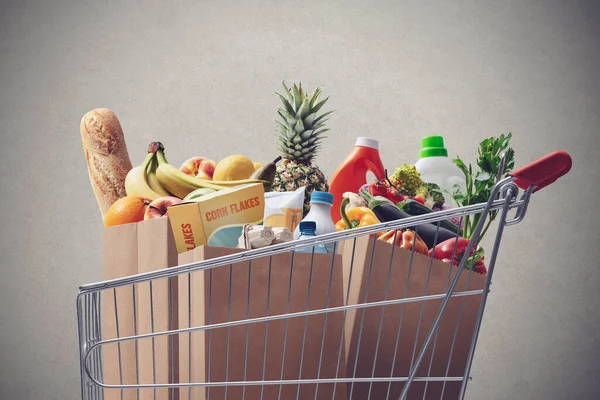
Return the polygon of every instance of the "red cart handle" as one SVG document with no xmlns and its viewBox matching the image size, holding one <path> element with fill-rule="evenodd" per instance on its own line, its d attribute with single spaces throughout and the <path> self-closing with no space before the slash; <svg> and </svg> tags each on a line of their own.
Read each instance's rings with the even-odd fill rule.
<svg viewBox="0 0 600 400">
<path fill-rule="evenodd" d="M 570 170 L 572 165 L 572 160 L 569 154 L 564 151 L 555 151 L 517 170 L 511 172 L 509 175 L 515 178 L 515 182 L 521 189 L 525 190 L 532 185 L 536 186 L 533 192 L 551 184 Z"/>
</svg>

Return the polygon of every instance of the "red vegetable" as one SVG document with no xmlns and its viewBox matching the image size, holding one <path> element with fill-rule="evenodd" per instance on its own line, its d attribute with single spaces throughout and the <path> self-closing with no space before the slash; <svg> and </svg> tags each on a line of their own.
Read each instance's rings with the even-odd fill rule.
<svg viewBox="0 0 600 400">
<path fill-rule="evenodd" d="M 392 188 L 388 188 L 385 197 L 387 198 L 395 204 L 396 204 L 404 200 L 404 196 L 396 189 Z"/>
<path fill-rule="evenodd" d="M 428 254 L 436 259 L 443 261 L 441 262 L 451 263 L 458 266 L 469 244 L 469 239 L 463 238 L 452 238 L 440 243 L 436 247 L 429 250 Z M 484 264 L 483 250 L 477 251 L 474 246 L 469 255 L 470 257 L 467 266 L 474 264 L 474 271 L 484 275 L 487 273 L 487 269 Z"/>
<path fill-rule="evenodd" d="M 412 198 L 412 199 L 418 202 L 423 205 L 424 205 L 424 199 L 421 195 L 417 195 Z"/>
<path fill-rule="evenodd" d="M 376 182 L 369 185 L 368 190 L 369 194 L 373 196 L 380 196 L 387 197 L 387 186 L 381 181 L 376 181 Z"/>
</svg>

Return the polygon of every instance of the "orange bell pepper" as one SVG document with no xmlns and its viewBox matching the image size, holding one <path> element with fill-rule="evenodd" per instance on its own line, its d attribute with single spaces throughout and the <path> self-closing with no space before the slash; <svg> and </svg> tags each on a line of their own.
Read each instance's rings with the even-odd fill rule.
<svg viewBox="0 0 600 400">
<path fill-rule="evenodd" d="M 342 202 L 340 209 L 342 219 L 338 221 L 335 225 L 337 231 L 341 231 L 345 229 L 349 229 L 371 225 L 379 224 L 380 222 L 371 209 L 367 207 L 356 207 L 349 209 L 346 213 L 345 206 L 349 203 L 349 199 L 345 198 Z"/>
</svg>

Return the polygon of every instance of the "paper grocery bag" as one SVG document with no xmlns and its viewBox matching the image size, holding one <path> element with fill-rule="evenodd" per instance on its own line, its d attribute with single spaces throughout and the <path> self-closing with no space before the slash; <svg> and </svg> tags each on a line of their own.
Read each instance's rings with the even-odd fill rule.
<svg viewBox="0 0 600 400">
<path fill-rule="evenodd" d="M 343 312 L 336 312 L 289 319 L 284 319 L 197 331 L 180 335 L 179 374 L 180 382 L 228 382 L 328 378 L 344 378 Z M 315 254 L 311 269 L 311 253 L 300 253 L 284 253 L 206 270 L 197 271 L 179 276 L 179 328 L 197 327 L 246 319 L 341 306 L 343 301 L 341 255 Z M 181 398 L 221 400 L 242 399 L 346 399 L 345 384 L 296 385 L 195 387 L 179 389 Z M 211 259 L 236 253 L 240 250 L 207 246 L 202 246 L 179 255 L 180 264 Z"/>
<path fill-rule="evenodd" d="M 138 257 L 137 244 L 138 236 L 137 223 L 128 224 L 105 228 L 103 235 L 103 279 L 106 280 L 119 278 L 136 274 L 138 267 Z M 124 286 L 116 289 L 102 292 L 102 339 L 105 340 L 134 335 L 134 298 L 132 286 Z M 103 358 L 103 383 L 108 384 L 136 384 L 136 359 L 135 344 L 132 340 L 131 341 L 102 346 Z M 120 389 L 104 389 L 104 400 L 132 400 L 137 399 L 136 389 L 124 389 L 122 398 Z"/>
<path fill-rule="evenodd" d="M 412 360 L 415 360 L 433 323 L 442 301 L 438 299 L 359 309 L 349 312 L 346 321 L 346 340 L 347 376 L 364 378 L 375 377 L 408 377 Z M 343 247 L 343 261 L 345 289 L 350 281 L 348 304 L 360 304 L 386 300 L 384 296 L 387 289 L 387 300 L 398 299 L 445 293 L 458 268 L 436 260 L 431 261 L 429 257 L 414 252 L 411 266 L 411 251 L 396 247 L 392 255 L 393 245 L 366 236 L 353 240 L 347 240 Z M 450 300 L 441 320 L 437 333 L 430 345 L 417 371 L 417 377 L 463 376 L 482 294 L 463 297 L 455 297 Z M 369 398 L 374 399 L 398 399 L 405 382 L 379 383 L 356 383 L 347 385 L 348 399 L 360 400 Z M 412 382 L 407 399 L 457 399 L 462 382 Z M 484 287 L 485 276 L 463 270 L 454 292 L 480 289 Z"/>
<path fill-rule="evenodd" d="M 156 332 L 161 332 L 177 329 L 177 277 L 170 277 L 136 284 L 137 334 L 141 335 Z M 137 243 L 137 273 L 144 273 L 175 266 L 178 262 L 177 250 L 168 217 L 162 217 L 143 221 L 138 224 Z M 177 359 L 178 351 L 177 335 L 170 335 L 138 340 L 138 360 L 139 380 L 140 384 L 167 383 L 176 383 L 178 379 L 177 374 L 178 363 Z M 140 400 L 177 400 L 177 388 L 167 388 L 149 389 L 140 389 Z"/>
</svg>

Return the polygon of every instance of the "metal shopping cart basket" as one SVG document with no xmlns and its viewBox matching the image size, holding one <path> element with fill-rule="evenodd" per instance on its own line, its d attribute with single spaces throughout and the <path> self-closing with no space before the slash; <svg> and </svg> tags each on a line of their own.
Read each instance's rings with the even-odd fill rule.
<svg viewBox="0 0 600 400">
<path fill-rule="evenodd" d="M 488 202 L 324 235 L 310 240 L 290 242 L 253 250 L 228 252 L 223 249 L 203 249 L 203 261 L 180 262 L 176 267 L 81 286 L 76 301 L 79 337 L 82 399 L 286 399 L 464 399 L 481 323 L 503 231 L 524 218 L 531 195 L 569 171 L 572 162 L 568 153 L 556 152 L 514 172 L 495 185 Z M 451 257 L 460 259 L 459 266 L 441 262 L 432 255 L 416 254 L 414 244 L 410 250 L 393 245 L 403 229 L 410 228 L 417 232 L 426 224 L 433 224 L 439 233 L 440 222 L 453 217 L 467 218 L 477 215 L 481 217 L 466 248 L 459 258 L 455 245 Z M 476 247 L 491 211 L 499 216 L 485 276 L 468 267 L 468 257 Z M 297 251 L 323 244 L 333 247 L 329 255 Z M 392 246 L 378 239 L 382 233 L 393 231 Z M 150 328 L 140 329 L 143 312 Z"/>
</svg>

